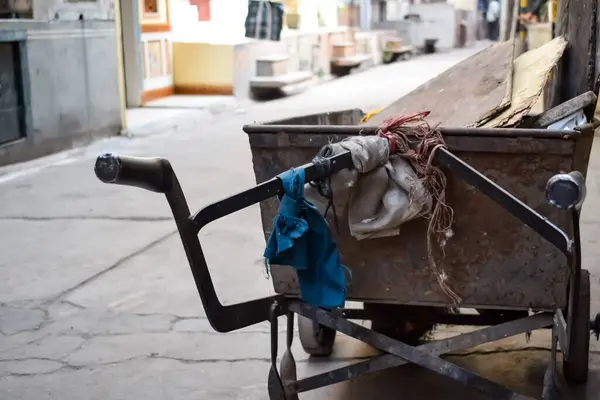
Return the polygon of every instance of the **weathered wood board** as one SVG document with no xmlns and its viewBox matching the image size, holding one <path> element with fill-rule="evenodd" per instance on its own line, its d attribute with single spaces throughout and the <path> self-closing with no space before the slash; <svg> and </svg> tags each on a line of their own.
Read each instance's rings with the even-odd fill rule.
<svg viewBox="0 0 600 400">
<path fill-rule="evenodd" d="M 514 61 L 514 73 L 513 78 L 511 102 L 510 106 L 482 126 L 490 128 L 499 127 L 506 127 L 515 125 L 529 112 L 539 99 L 548 81 L 550 73 L 554 67 L 559 61 L 567 46 L 567 41 L 562 37 L 558 37 L 538 48 L 522 54 Z"/>
<path fill-rule="evenodd" d="M 369 124 L 378 125 L 389 117 L 412 114 L 424 111 L 432 112 L 426 119 L 433 125 L 438 124 L 449 127 L 476 126 L 510 105 L 510 82 L 512 78 L 512 70 L 514 46 L 514 40 L 495 44 L 483 50 L 451 68 L 393 103 L 371 118 Z"/>
</svg>

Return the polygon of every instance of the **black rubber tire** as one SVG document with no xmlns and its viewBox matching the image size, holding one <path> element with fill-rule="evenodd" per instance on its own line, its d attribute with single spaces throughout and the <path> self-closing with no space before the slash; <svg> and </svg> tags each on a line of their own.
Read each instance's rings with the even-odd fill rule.
<svg viewBox="0 0 600 400">
<path fill-rule="evenodd" d="M 433 315 L 439 310 L 431 307 L 412 307 L 399 305 L 379 304 L 365 304 L 365 311 L 373 310 L 375 315 L 379 315 L 379 317 L 373 317 L 371 328 L 376 332 L 410 345 L 417 345 L 423 336 L 434 328 L 435 324 L 426 316 Z M 416 314 L 424 317 L 415 318 Z"/>
<path fill-rule="evenodd" d="M 588 378 L 589 366 L 590 326 L 590 275 L 588 270 L 582 270 L 581 274 L 579 296 L 579 306 L 573 319 L 572 333 L 570 337 L 569 352 L 569 358 L 563 362 L 563 371 L 566 381 L 570 384 L 585 384 Z"/>
<path fill-rule="evenodd" d="M 321 325 L 305 317 L 298 315 L 298 331 L 301 344 L 305 352 L 311 356 L 322 357 L 329 357 L 332 353 L 336 335 L 336 331 L 327 327 Z"/>
</svg>

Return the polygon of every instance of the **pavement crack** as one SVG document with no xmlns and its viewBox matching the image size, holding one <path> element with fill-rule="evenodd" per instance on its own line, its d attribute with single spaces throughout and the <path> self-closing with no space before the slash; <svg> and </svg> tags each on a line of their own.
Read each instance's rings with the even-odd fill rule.
<svg viewBox="0 0 600 400">
<path fill-rule="evenodd" d="M 74 286 L 63 291 L 48 302 L 52 303 L 59 300 L 62 301 L 66 296 L 99 278 L 110 272 L 137 256 L 149 250 L 155 246 L 163 242 L 176 234 L 178 230 L 173 230 L 137 250 L 123 257 L 110 266 L 87 278 Z"/>
<path fill-rule="evenodd" d="M 447 353 L 446 356 L 459 357 L 465 357 L 475 355 L 486 355 L 503 354 L 507 354 L 519 352 L 536 351 L 550 351 L 550 347 L 536 346 L 529 346 L 531 347 L 513 348 L 505 349 L 483 350 L 476 350 L 464 352 L 451 353 Z M 594 353 L 591 350 L 590 353 Z"/>
<path fill-rule="evenodd" d="M 268 357 L 252 357 L 242 358 L 220 359 L 191 359 L 176 357 L 151 354 L 148 358 L 153 359 L 157 359 L 170 360 L 188 364 L 216 363 L 228 363 L 251 362 L 263 362 L 270 363 L 271 359 Z"/>
<path fill-rule="evenodd" d="M 89 220 L 96 221 L 100 220 L 115 221 L 150 222 L 170 221 L 174 218 L 170 216 L 130 216 L 126 217 L 114 216 L 106 216 L 76 215 L 74 216 L 49 216 L 45 217 L 43 216 L 39 217 L 25 216 L 0 216 L 0 220 L 29 221 L 46 221 L 69 220 Z"/>
<path fill-rule="evenodd" d="M 82 310 L 86 310 L 86 307 L 83 306 L 79 304 L 72 301 L 63 299 L 61 302 L 62 303 L 66 304 L 75 308 Z"/>
<path fill-rule="evenodd" d="M 201 364 L 230 363 L 253 362 L 260 362 L 271 363 L 271 357 L 253 357 L 233 358 L 219 359 L 221 358 L 209 359 L 198 359 L 178 357 L 154 354 L 152 354 L 147 358 L 153 359 L 166 360 L 170 360 L 188 364 Z M 359 356 L 355 357 L 332 357 L 327 359 L 327 362 L 343 362 L 367 360 L 374 357 L 369 356 Z M 315 360 L 307 359 L 296 360 L 296 364 L 316 364 Z M 282 359 L 278 356 L 278 360 Z"/>
</svg>

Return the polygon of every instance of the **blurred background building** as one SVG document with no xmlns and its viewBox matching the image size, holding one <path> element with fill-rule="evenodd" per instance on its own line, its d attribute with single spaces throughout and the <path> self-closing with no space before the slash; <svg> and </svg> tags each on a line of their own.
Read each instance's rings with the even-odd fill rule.
<svg viewBox="0 0 600 400">
<path fill-rule="evenodd" d="M 436 39 L 438 51 L 463 46 L 475 41 L 477 22 L 477 0 L 420 1 L 412 0 L 284 0 L 284 25 L 280 41 L 257 40 L 245 37 L 245 23 L 248 7 L 248 0 L 0 0 L 0 161 L 4 163 L 31 158 L 85 143 L 98 137 L 118 134 L 126 123 L 125 111 L 174 94 L 205 95 L 229 95 L 246 99 L 250 94 L 250 82 L 257 76 L 257 62 L 267 59 L 285 60 L 287 74 L 305 70 L 317 82 L 330 77 L 333 54 L 341 48 L 348 57 L 359 57 L 364 67 L 380 64 L 387 37 L 398 36 L 404 43 L 420 46 L 426 38 Z"/>
</svg>

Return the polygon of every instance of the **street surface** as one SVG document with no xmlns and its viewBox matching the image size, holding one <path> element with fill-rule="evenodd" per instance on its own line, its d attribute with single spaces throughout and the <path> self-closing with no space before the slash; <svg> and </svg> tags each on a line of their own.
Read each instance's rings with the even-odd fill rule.
<svg viewBox="0 0 600 400">
<path fill-rule="evenodd" d="M 162 196 L 139 189 L 101 184 L 92 173 L 95 156 L 106 151 L 143 156 L 164 156 L 172 162 L 193 210 L 255 184 L 248 139 L 240 128 L 245 123 L 358 107 L 366 111 L 382 107 L 474 52 L 472 48 L 383 66 L 309 89 L 301 94 L 272 102 L 187 112 L 176 130 L 131 132 L 131 136 L 101 141 L 87 148 L 21 165 L 0 169 L 0 399 L 119 400 L 267 399 L 266 383 L 269 366 L 269 327 L 263 324 L 226 335 L 214 333 L 205 318 L 168 205 Z M 211 224 L 200 237 L 220 296 L 227 304 L 274 293 L 270 281 L 265 278 L 262 260 L 264 245 L 257 206 Z M 538 396 L 549 355 L 548 334 L 536 331 L 529 342 L 522 336 L 450 357 L 453 361 L 477 371 L 490 378 Z M 480 399 L 462 386 L 416 368 L 404 367 L 301 395 L 302 399 L 362 400 L 370 397 L 382 399 L 457 399 Z M 600 149 L 595 147 L 589 176 L 589 196 L 584 211 L 584 267 L 592 271 L 592 312 L 600 311 L 598 254 L 600 187 Z M 365 345 L 339 335 L 332 360 L 308 360 L 296 340 L 294 346 L 299 376 L 325 371 L 373 353 Z M 593 353 L 589 385 L 572 398 L 597 400 L 600 387 L 600 357 Z M 593 339 L 594 352 L 600 348 Z M 452 334 L 442 329 L 438 334 Z"/>
</svg>

